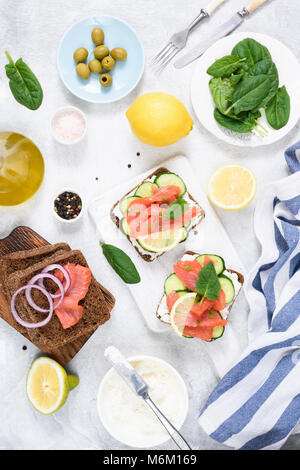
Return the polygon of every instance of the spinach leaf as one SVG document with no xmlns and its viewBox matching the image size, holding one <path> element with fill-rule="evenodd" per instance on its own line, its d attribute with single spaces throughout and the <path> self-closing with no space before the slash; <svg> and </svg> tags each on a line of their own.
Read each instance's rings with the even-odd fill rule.
<svg viewBox="0 0 300 470">
<path fill-rule="evenodd" d="M 176 219 L 182 216 L 189 206 L 189 203 L 182 198 L 178 198 L 178 199 L 171 203 L 168 207 L 165 213 L 166 218 L 171 220 Z"/>
<path fill-rule="evenodd" d="M 220 59 L 216 60 L 207 70 L 207 73 L 217 78 L 219 77 L 222 78 L 230 76 L 235 71 L 240 68 L 242 62 L 246 60 L 246 58 L 242 58 L 232 55 L 228 55 L 230 56 L 225 56 Z"/>
<path fill-rule="evenodd" d="M 122 250 L 112 245 L 108 244 L 102 244 L 100 241 L 100 246 L 102 247 L 103 253 L 109 263 L 112 267 L 125 283 L 130 284 L 135 284 L 140 282 L 140 276 L 135 266 L 132 261 L 126 253 Z"/>
<path fill-rule="evenodd" d="M 9 78 L 9 85 L 12 93 L 17 102 L 32 110 L 35 110 L 39 108 L 43 99 L 43 92 L 40 84 L 37 78 L 31 70 L 21 58 L 15 63 L 7 52 L 5 52 L 10 62 L 5 67 L 7 77 Z"/>
<path fill-rule="evenodd" d="M 289 120 L 290 114 L 290 97 L 287 91 L 285 85 L 284 87 L 279 88 L 276 94 L 267 106 L 266 109 L 266 115 L 268 122 L 273 128 L 277 130 L 285 126 Z"/>
<path fill-rule="evenodd" d="M 210 88 L 213 100 L 216 106 L 221 113 L 224 113 L 231 104 L 231 97 L 234 89 L 234 85 L 230 79 L 226 78 L 225 79 L 219 78 L 212 78 L 209 83 Z"/>
<path fill-rule="evenodd" d="M 237 85 L 234 90 L 232 97 L 232 105 L 226 110 L 225 114 L 229 114 L 232 109 L 236 115 L 243 111 L 253 110 L 260 106 L 262 100 L 266 97 L 269 92 L 271 84 L 270 79 L 265 75 L 258 75 L 256 76 L 248 76 L 242 79 Z"/>
<path fill-rule="evenodd" d="M 214 267 L 214 264 L 210 261 L 207 265 L 203 267 L 199 273 L 196 283 L 196 292 L 203 296 L 202 301 L 206 298 L 209 300 L 216 300 L 219 296 L 221 288 L 219 280 Z"/>
<path fill-rule="evenodd" d="M 240 71 L 240 73 L 236 74 L 232 74 L 229 78 L 229 79 L 233 85 L 237 85 L 243 77 L 245 75 L 244 71 Z"/>
<path fill-rule="evenodd" d="M 245 38 L 245 39 L 239 42 L 232 50 L 232 54 L 241 58 L 246 58 L 246 60 L 241 64 L 242 68 L 246 70 L 250 70 L 253 65 L 260 61 L 264 59 L 272 59 L 270 54 L 267 48 L 253 39 L 249 38 Z"/>
<path fill-rule="evenodd" d="M 242 133 L 246 133 L 251 132 L 254 126 L 254 124 L 247 121 L 247 120 L 243 121 L 243 120 L 236 117 L 227 116 L 223 114 L 217 109 L 215 109 L 214 112 L 214 116 L 216 121 L 222 126 L 234 132 Z"/>
<path fill-rule="evenodd" d="M 252 66 L 249 72 L 250 76 L 263 75 L 267 75 L 271 83 L 269 92 L 265 98 L 261 101 L 260 107 L 266 106 L 270 100 L 274 97 L 277 91 L 279 84 L 278 72 L 275 64 L 269 59 L 263 59 Z"/>
</svg>

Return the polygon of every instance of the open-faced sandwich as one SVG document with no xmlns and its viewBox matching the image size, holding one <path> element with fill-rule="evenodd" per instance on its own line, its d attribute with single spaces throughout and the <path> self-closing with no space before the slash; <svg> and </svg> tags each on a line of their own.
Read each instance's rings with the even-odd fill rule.
<svg viewBox="0 0 300 470">
<path fill-rule="evenodd" d="M 181 177 L 165 168 L 161 167 L 151 174 L 143 181 L 129 192 L 119 201 L 114 205 L 111 211 L 111 218 L 124 233 L 140 255 L 146 261 L 152 261 L 173 248 L 186 239 L 189 231 L 201 221 L 205 214 L 203 209 L 188 192 L 185 184 Z"/>
<path fill-rule="evenodd" d="M 77 250 L 72 250 L 66 243 L 47 245 L 38 248 L 10 253 L 0 258 L 0 269 L 3 291 L 10 308 L 10 316 L 4 318 L 18 331 L 23 334 L 38 346 L 54 349 L 71 342 L 82 336 L 91 332 L 110 319 L 110 311 L 114 303 L 114 298 L 105 288 L 96 281 L 82 253 Z"/>
<path fill-rule="evenodd" d="M 223 258 L 217 255 L 209 254 L 198 254 L 188 250 L 184 255 L 174 266 L 174 272 L 167 277 L 164 286 L 164 294 L 157 309 L 156 315 L 162 322 L 170 324 L 178 336 L 198 338 L 207 341 L 211 341 L 221 337 L 228 321 L 228 315 L 244 281 L 243 275 L 236 271 L 226 268 Z"/>
</svg>

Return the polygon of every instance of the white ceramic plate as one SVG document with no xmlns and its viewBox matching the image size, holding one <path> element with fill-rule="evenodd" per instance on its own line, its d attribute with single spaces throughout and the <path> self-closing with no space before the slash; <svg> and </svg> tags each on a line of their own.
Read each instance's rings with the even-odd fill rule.
<svg viewBox="0 0 300 470">
<path fill-rule="evenodd" d="M 205 52 L 197 62 L 191 84 L 191 100 L 197 119 L 207 130 L 220 139 L 232 145 L 244 147 L 254 147 L 271 144 L 283 138 L 296 124 L 300 116 L 300 65 L 297 59 L 294 55 L 286 46 L 276 39 L 267 35 L 249 32 L 244 32 L 230 35 L 218 41 Z M 290 96 L 291 100 L 291 112 L 289 121 L 286 126 L 279 130 L 275 130 L 270 127 L 262 111 L 262 116 L 259 120 L 268 131 L 268 135 L 262 138 L 254 132 L 245 134 L 238 134 L 222 127 L 215 120 L 213 115 L 214 105 L 209 88 L 209 81 L 211 77 L 206 72 L 209 66 L 217 59 L 230 54 L 234 46 L 240 41 L 248 37 L 252 38 L 261 43 L 268 48 L 279 73 L 279 87 L 285 85 Z"/>
</svg>

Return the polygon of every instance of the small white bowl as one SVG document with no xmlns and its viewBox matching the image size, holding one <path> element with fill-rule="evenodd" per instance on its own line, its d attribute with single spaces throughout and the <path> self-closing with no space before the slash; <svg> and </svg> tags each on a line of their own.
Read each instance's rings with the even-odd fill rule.
<svg viewBox="0 0 300 470">
<path fill-rule="evenodd" d="M 82 218 L 83 213 L 85 209 L 84 203 L 79 191 L 70 188 L 66 188 L 59 191 L 53 196 L 51 201 L 52 207 L 52 211 L 56 219 L 60 221 L 61 222 L 68 224 L 73 224 L 77 222 Z M 54 204 L 55 199 L 61 194 L 65 193 L 63 192 L 69 192 L 77 194 L 80 197 L 81 201 L 81 206 L 82 204 L 81 210 L 79 214 L 76 218 L 70 219 L 65 219 L 59 216 L 55 210 L 54 209 L 55 205 Z"/>
<path fill-rule="evenodd" d="M 102 399 L 106 384 L 114 370 L 112 367 L 104 376 L 98 390 L 97 399 L 97 407 L 99 416 L 102 423 L 107 432 L 118 441 L 128 446 L 135 448 L 151 448 L 157 446 L 166 442 L 171 439 L 169 435 L 159 437 L 148 442 L 144 442 L 134 443 L 130 436 L 126 439 L 121 440 L 119 436 L 114 433 L 114 430 L 106 418 L 106 414 L 104 410 L 104 399 Z M 184 411 L 182 419 L 180 423 L 177 427 L 178 431 L 181 428 L 185 421 L 188 411 L 188 394 L 186 386 L 183 379 L 176 369 L 167 362 L 159 358 L 153 356 L 139 355 L 126 358 L 130 361 L 150 360 L 161 364 L 173 372 L 182 386 L 182 399 L 184 406 Z"/>
<path fill-rule="evenodd" d="M 79 143 L 85 136 L 86 135 L 87 127 L 87 119 L 85 115 L 79 108 L 72 106 L 63 106 L 65 107 L 60 107 L 54 114 L 51 120 L 51 129 L 53 138 L 58 142 L 64 145 L 71 145 Z M 55 120 L 59 115 L 69 111 L 73 111 L 77 113 L 81 116 L 84 121 L 85 127 L 84 125 L 84 130 L 83 132 L 77 139 L 69 141 L 66 141 L 62 139 L 56 134 L 55 127 Z"/>
</svg>

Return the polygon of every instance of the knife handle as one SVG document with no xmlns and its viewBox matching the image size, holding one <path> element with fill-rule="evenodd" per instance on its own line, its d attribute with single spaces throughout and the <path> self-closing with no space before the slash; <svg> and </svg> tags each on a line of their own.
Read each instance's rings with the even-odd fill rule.
<svg viewBox="0 0 300 470">
<path fill-rule="evenodd" d="M 226 0 L 211 0 L 207 6 L 203 9 L 208 13 L 209 16 Z"/>
<path fill-rule="evenodd" d="M 263 5 L 267 0 L 252 0 L 252 1 L 246 8 L 249 13 L 249 14 L 253 13 L 256 9 Z"/>
</svg>

